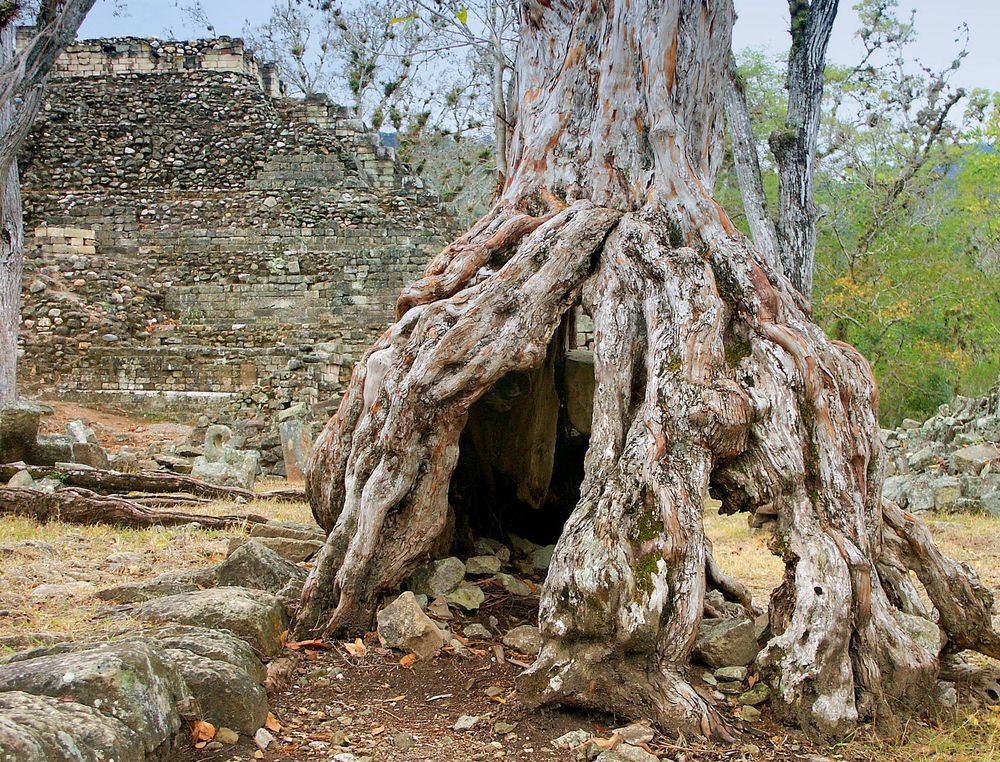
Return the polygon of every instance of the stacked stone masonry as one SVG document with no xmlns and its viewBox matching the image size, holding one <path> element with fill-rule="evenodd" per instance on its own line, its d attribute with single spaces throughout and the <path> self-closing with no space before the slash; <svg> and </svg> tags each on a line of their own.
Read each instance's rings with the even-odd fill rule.
<svg viewBox="0 0 1000 762">
<path fill-rule="evenodd" d="M 418 277 L 429 259 L 455 233 L 453 223 L 430 192 L 340 108 L 321 98 L 307 101 L 269 96 L 260 68 L 238 40 L 164 42 L 129 39 L 79 42 L 60 61 L 40 116 L 20 158 L 27 231 L 19 381 L 26 391 L 151 412 L 226 413 L 230 418 L 271 418 L 276 411 L 304 401 L 310 411 L 336 400 L 361 352 L 388 325 L 399 288 Z"/>
</svg>

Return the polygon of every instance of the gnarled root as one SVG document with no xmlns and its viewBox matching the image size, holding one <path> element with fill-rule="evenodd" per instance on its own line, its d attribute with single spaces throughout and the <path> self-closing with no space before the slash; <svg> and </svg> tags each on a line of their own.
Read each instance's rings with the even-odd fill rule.
<svg viewBox="0 0 1000 762">
<path fill-rule="evenodd" d="M 379 595 L 397 586 L 429 552 L 447 523 L 449 482 L 457 460 L 459 438 L 471 405 L 506 374 L 539 366 L 564 313 L 578 300 L 579 291 L 592 266 L 592 258 L 620 214 L 582 202 L 542 219 L 495 209 L 469 236 L 445 250 L 419 288 L 408 290 L 400 300 L 401 319 L 376 343 L 356 369 L 337 415 L 324 430 L 311 456 L 307 489 L 320 522 L 333 528 L 305 587 L 297 631 L 327 633 L 369 625 Z"/>
</svg>

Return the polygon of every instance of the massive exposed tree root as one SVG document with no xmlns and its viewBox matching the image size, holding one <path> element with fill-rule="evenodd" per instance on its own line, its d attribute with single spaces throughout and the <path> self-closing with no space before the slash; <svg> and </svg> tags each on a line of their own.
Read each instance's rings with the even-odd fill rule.
<svg viewBox="0 0 1000 762">
<path fill-rule="evenodd" d="M 331 532 L 304 589 L 297 635 L 364 632 L 371 625 L 376 607 L 423 559 L 448 551 L 475 504 L 453 490 L 460 445 L 477 447 L 477 436 L 461 437 L 478 401 L 495 397 L 511 377 L 528 378 L 529 393 L 513 400 L 546 418 L 529 425 L 533 413 L 508 407 L 506 437 L 519 431 L 526 474 L 514 490 L 523 501 L 546 512 L 538 487 L 553 476 L 549 362 L 559 363 L 567 314 L 579 303 L 594 317 L 596 394 L 579 498 L 562 529 L 540 599 L 543 650 L 521 679 L 521 697 L 535 704 L 559 702 L 652 719 L 664 729 L 728 739 L 732 734 L 719 711 L 688 682 L 689 660 L 712 587 L 747 610 L 753 608 L 745 587 L 720 572 L 703 531 L 702 512 L 710 488 L 727 512 L 777 510 L 773 549 L 785 560 L 785 578 L 770 600 L 768 638 L 755 666 L 784 716 L 817 736 L 839 736 L 861 721 L 878 721 L 927 705 L 944 656 L 971 648 L 996 657 L 998 639 L 990 624 L 991 597 L 969 568 L 943 557 L 919 521 L 881 500 L 884 458 L 876 416 L 877 392 L 869 365 L 852 347 L 827 339 L 777 264 L 753 250 L 710 196 L 719 157 L 719 93 L 728 59 L 732 6 L 727 0 L 632 0 L 595 6 L 570 0 L 528 1 L 524 6 L 512 172 L 496 207 L 431 263 L 424 278 L 401 295 L 394 324 L 358 364 L 338 410 L 316 443 L 308 468 L 307 491 L 317 520 Z M 925 608 L 910 571 L 915 571 L 935 609 Z"/>
</svg>

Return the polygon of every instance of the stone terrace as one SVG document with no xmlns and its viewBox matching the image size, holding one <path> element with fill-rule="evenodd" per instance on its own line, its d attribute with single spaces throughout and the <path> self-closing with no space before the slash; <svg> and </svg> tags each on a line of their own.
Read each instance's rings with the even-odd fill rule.
<svg viewBox="0 0 1000 762">
<path fill-rule="evenodd" d="M 399 288 L 419 276 L 428 259 L 453 235 L 453 223 L 430 192 L 340 108 L 323 99 L 304 101 L 280 97 L 270 68 L 259 66 L 236 39 L 169 42 L 128 38 L 78 42 L 60 61 L 43 110 L 21 157 L 27 244 L 20 381 L 27 390 L 89 402 L 113 401 L 131 410 L 204 412 L 270 420 L 276 411 L 303 402 L 309 408 L 336 399 L 364 347 L 388 324 Z"/>
</svg>

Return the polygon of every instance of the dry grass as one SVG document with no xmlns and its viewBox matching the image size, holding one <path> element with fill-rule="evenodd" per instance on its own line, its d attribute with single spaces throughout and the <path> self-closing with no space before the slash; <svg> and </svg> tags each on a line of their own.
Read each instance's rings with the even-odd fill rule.
<svg viewBox="0 0 1000 762">
<path fill-rule="evenodd" d="M 123 583 L 145 580 L 167 571 L 194 569 L 220 561 L 226 556 L 229 537 L 246 530 L 212 531 L 189 527 L 154 528 L 146 530 L 131 530 L 108 526 L 78 526 L 59 523 L 39 524 L 29 519 L 8 517 L 0 520 L 0 636 L 20 636 L 27 644 L 35 637 L 104 637 L 119 631 L 127 623 L 120 616 L 109 615 L 109 605 L 85 594 L 36 600 L 30 595 L 39 585 L 87 582 L 99 589 Z M 253 513 L 283 520 L 312 521 L 306 504 L 269 501 L 257 501 L 247 504 L 219 501 L 181 510 L 209 515 Z M 123 562 L 113 556 L 121 553 L 136 554 Z M 262 485 L 263 490 L 288 485 L 282 482 Z"/>
<path fill-rule="evenodd" d="M 52 523 L 44 525 L 22 518 L 3 518 L 0 527 L 0 635 L 30 635 L 40 633 L 64 637 L 106 638 L 128 626 L 127 620 L 109 614 L 107 605 L 88 596 L 32 601 L 30 591 L 42 583 L 90 582 L 97 588 L 150 578 L 165 571 L 199 568 L 224 558 L 228 537 L 241 531 L 219 532 L 186 527 L 143 530 L 123 530 L 105 526 L 87 527 Z M 975 712 L 960 709 L 936 722 L 911 723 L 897 738 L 882 739 L 860 732 L 853 740 L 824 751 L 830 758 L 871 762 L 940 762 L 948 759 L 969 762 L 1000 762 L 1000 715 L 996 709 L 985 708 Z M 766 534 L 748 531 L 745 516 L 722 516 L 710 508 L 706 514 L 706 527 L 721 567 L 750 585 L 757 603 L 765 606 L 771 591 L 782 579 L 782 563 L 766 549 Z M 980 517 L 931 518 L 930 528 L 946 553 L 976 566 L 986 584 L 1000 594 L 1000 522 Z M 198 506 L 197 512 L 215 515 L 252 512 L 277 519 L 310 522 L 312 517 L 306 504 L 260 501 L 244 504 L 220 501 Z M 139 559 L 122 564 L 107 560 L 111 554 L 136 553 Z M 268 480 L 257 486 L 262 490 L 290 486 L 282 480 Z"/>
</svg>

